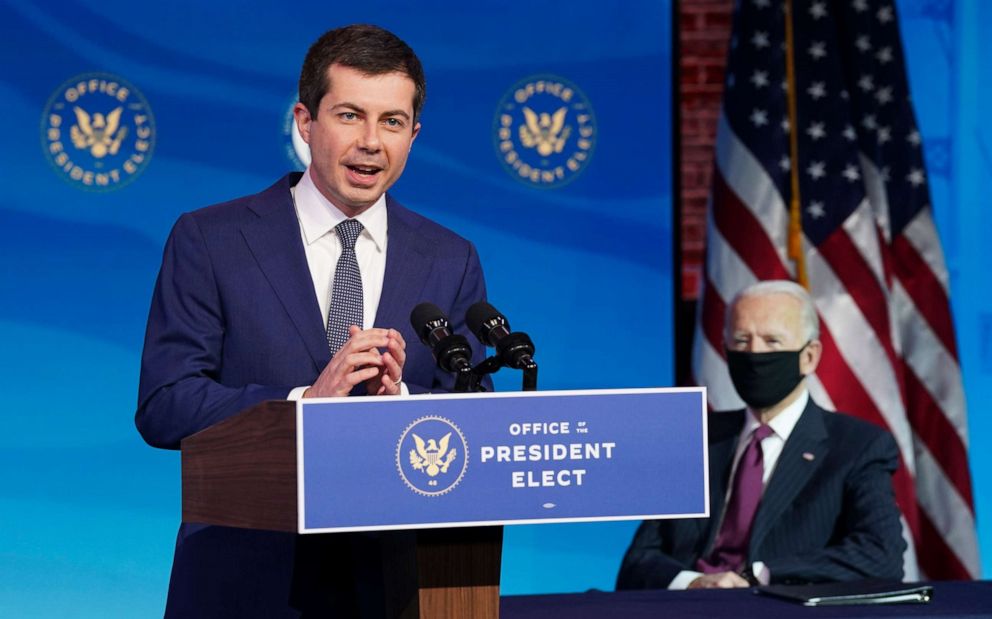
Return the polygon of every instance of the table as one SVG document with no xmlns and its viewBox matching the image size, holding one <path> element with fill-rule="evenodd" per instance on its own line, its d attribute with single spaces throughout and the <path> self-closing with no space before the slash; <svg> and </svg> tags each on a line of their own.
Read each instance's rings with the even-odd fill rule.
<svg viewBox="0 0 992 619">
<path fill-rule="evenodd" d="M 571 619 L 657 619 L 661 617 L 680 619 L 712 619 L 722 617 L 759 617 L 763 619 L 800 618 L 831 619 L 940 617 L 957 619 L 992 618 L 992 581 L 969 581 L 965 582 L 935 582 L 933 600 L 928 604 L 831 607 L 807 607 L 794 603 L 756 594 L 750 589 L 677 591 L 657 590 L 611 592 L 593 591 L 577 594 L 502 596 L 500 606 L 500 619 L 556 619 L 560 617 Z"/>
</svg>

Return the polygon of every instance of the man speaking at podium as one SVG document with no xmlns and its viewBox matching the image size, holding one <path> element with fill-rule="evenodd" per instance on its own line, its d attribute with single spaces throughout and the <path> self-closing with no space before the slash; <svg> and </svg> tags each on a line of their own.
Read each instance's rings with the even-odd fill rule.
<svg viewBox="0 0 992 619">
<path fill-rule="evenodd" d="M 727 364 L 736 390 L 748 406 L 747 410 L 709 414 L 710 518 L 645 521 L 639 528 L 620 568 L 617 589 L 658 588 L 731 588 L 755 584 L 841 581 L 874 578 L 900 580 L 905 547 L 891 477 L 898 464 L 898 448 L 886 430 L 841 413 L 824 412 L 809 396 L 804 379 L 815 370 L 822 354 L 816 310 L 805 288 L 789 281 L 766 281 L 751 286 L 739 293 L 729 307 L 726 325 Z"/>
<path fill-rule="evenodd" d="M 311 46 L 302 67 L 295 119 L 301 135 L 311 148 L 312 162 L 304 174 L 288 174 L 263 192 L 185 214 L 177 222 L 168 240 L 151 306 L 142 361 L 136 424 L 144 439 L 153 446 L 176 449 L 182 439 L 264 400 L 373 394 L 390 395 L 450 388 L 454 380 L 438 370 L 426 346 L 405 347 L 417 338 L 407 318 L 415 305 L 428 299 L 452 317 L 454 329 L 468 334 L 462 322 L 468 307 L 485 298 L 484 278 L 474 246 L 456 234 L 402 207 L 385 193 L 399 178 L 418 132 L 425 95 L 424 71 L 414 51 L 393 34 L 374 26 L 355 25 L 327 32 Z M 184 523 L 179 531 L 165 615 L 179 617 L 391 616 L 399 613 L 416 593 L 415 548 L 411 532 L 308 536 Z"/>
</svg>

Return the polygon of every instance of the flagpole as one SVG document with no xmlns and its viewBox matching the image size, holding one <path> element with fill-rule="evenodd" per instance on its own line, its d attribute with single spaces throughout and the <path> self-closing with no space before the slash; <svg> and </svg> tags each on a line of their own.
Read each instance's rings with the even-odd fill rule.
<svg viewBox="0 0 992 619">
<path fill-rule="evenodd" d="M 797 95 L 795 73 L 793 20 L 793 0 L 785 0 L 786 65 L 787 93 L 786 91 L 789 123 L 790 177 L 791 187 L 789 228 L 788 235 L 788 256 L 796 265 L 796 282 L 808 289 L 809 285 L 803 250 L 803 237 L 799 180 L 798 139 L 798 124 L 796 107 Z"/>
</svg>

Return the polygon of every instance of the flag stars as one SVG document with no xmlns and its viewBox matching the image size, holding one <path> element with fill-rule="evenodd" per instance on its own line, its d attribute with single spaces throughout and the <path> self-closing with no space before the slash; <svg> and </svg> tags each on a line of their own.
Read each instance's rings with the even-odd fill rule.
<svg viewBox="0 0 992 619">
<path fill-rule="evenodd" d="M 809 12 L 813 19 L 817 20 L 821 18 L 826 17 L 827 13 L 825 3 L 821 2 L 814 2 L 810 7 Z"/>
<path fill-rule="evenodd" d="M 806 132 L 812 140 L 816 141 L 825 137 L 826 133 L 824 129 L 824 123 L 820 122 L 817 122 L 810 125 Z"/>
<path fill-rule="evenodd" d="M 814 161 L 807 167 L 807 172 L 813 180 L 818 180 L 824 177 L 826 172 L 825 169 L 825 163 L 821 161 Z"/>
<path fill-rule="evenodd" d="M 891 180 L 891 170 L 889 166 L 883 166 L 880 171 L 880 174 L 883 181 L 887 183 Z"/>
<path fill-rule="evenodd" d="M 863 91 L 868 92 L 874 89 L 874 83 L 873 76 L 869 74 L 865 74 L 858 80 L 858 85 Z"/>
<path fill-rule="evenodd" d="M 908 142 L 914 146 L 919 146 L 921 142 L 921 137 L 919 131 L 915 129 L 909 133 L 906 138 L 907 142 Z"/>
<path fill-rule="evenodd" d="M 856 140 L 857 136 L 855 130 L 851 125 L 847 125 L 842 133 L 843 137 L 852 142 Z"/>
<path fill-rule="evenodd" d="M 925 180 L 925 176 L 923 170 L 919 168 L 913 168 L 910 173 L 906 176 L 906 180 L 914 187 L 918 187 L 923 184 Z"/>
<path fill-rule="evenodd" d="M 892 89 L 891 87 L 884 87 L 877 90 L 875 97 L 880 105 L 884 105 L 889 103 L 893 100 Z"/>
<path fill-rule="evenodd" d="M 755 88 L 761 89 L 769 84 L 768 75 L 768 71 L 760 71 L 756 70 L 753 74 L 750 81 L 754 84 Z"/>
<path fill-rule="evenodd" d="M 826 56 L 825 42 L 820 41 L 815 41 L 808 49 L 808 53 L 812 56 L 814 60 L 818 60 Z"/>
<path fill-rule="evenodd" d="M 887 5 L 880 8 L 876 15 L 879 22 L 883 24 L 886 24 L 890 22 L 894 19 L 893 9 L 891 5 Z"/>
<path fill-rule="evenodd" d="M 862 121 L 862 126 L 870 130 L 875 130 L 877 127 L 877 122 L 874 115 L 866 115 Z"/>
<path fill-rule="evenodd" d="M 868 11 L 867 0 L 852 0 L 851 6 L 859 13 L 863 12 Z"/>
<path fill-rule="evenodd" d="M 879 144 L 883 144 L 891 140 L 891 131 L 889 127 L 883 126 L 878 128 L 877 133 L 877 140 Z"/>
<path fill-rule="evenodd" d="M 883 47 L 876 53 L 876 57 L 879 63 L 886 64 L 894 59 L 893 58 L 892 49 L 889 47 Z"/>
<path fill-rule="evenodd" d="M 842 174 L 849 182 L 854 182 L 860 179 L 860 174 L 856 166 L 852 164 L 848 164 L 845 168 Z"/>
<path fill-rule="evenodd" d="M 753 4 L 756 8 L 760 9 L 764 9 L 769 7 L 771 3 L 770 0 L 753 0 Z"/>
<path fill-rule="evenodd" d="M 790 119 L 786 116 L 781 120 L 780 125 L 781 128 L 784 133 L 789 133 L 791 126 Z"/>
<path fill-rule="evenodd" d="M 807 211 L 813 219 L 819 219 L 825 217 L 826 214 L 823 201 L 813 201 L 808 204 Z"/>
<path fill-rule="evenodd" d="M 767 32 L 761 31 L 756 31 L 754 35 L 751 40 L 752 44 L 756 47 L 760 49 L 766 48 L 770 45 L 768 36 Z"/>
<path fill-rule="evenodd" d="M 750 119 L 756 127 L 760 127 L 764 126 L 768 124 L 768 120 L 766 111 L 758 109 L 754 109 L 751 115 Z"/>
<path fill-rule="evenodd" d="M 818 100 L 826 96 L 825 82 L 814 82 L 807 90 L 808 93 L 813 100 Z"/>
<path fill-rule="evenodd" d="M 868 52 L 871 48 L 870 38 L 866 35 L 861 35 L 856 38 L 855 42 L 855 46 L 862 52 Z"/>
<path fill-rule="evenodd" d="M 791 167 L 791 159 L 787 156 L 783 156 L 779 162 L 779 168 L 784 172 L 790 171 Z"/>
</svg>

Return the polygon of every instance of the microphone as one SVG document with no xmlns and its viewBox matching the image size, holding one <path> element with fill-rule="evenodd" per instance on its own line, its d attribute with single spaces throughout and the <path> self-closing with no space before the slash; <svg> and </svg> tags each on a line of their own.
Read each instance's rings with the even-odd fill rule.
<svg viewBox="0 0 992 619">
<path fill-rule="evenodd" d="M 514 369 L 523 369 L 536 368 L 536 364 L 533 359 L 535 348 L 529 336 L 521 332 L 511 332 L 509 323 L 505 316 L 490 304 L 481 300 L 469 308 L 466 314 L 466 322 L 469 328 L 484 345 L 495 348 L 499 356 L 506 365 Z"/>
<path fill-rule="evenodd" d="M 418 305 L 413 309 L 410 317 L 411 325 L 423 344 L 430 348 L 439 368 L 445 371 L 453 373 L 471 372 L 471 359 L 472 351 L 467 338 L 459 334 L 452 333 L 449 321 L 440 308 L 433 304 L 425 302 Z"/>
</svg>

